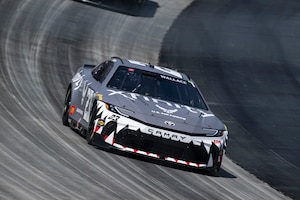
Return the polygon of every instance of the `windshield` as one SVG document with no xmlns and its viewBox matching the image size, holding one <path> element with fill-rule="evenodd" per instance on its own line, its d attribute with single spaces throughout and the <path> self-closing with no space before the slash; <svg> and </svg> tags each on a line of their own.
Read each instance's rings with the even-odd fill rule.
<svg viewBox="0 0 300 200">
<path fill-rule="evenodd" d="M 193 82 L 187 81 L 173 77 L 151 72 L 133 68 L 122 66 L 120 66 L 115 73 L 109 82 L 108 81 L 107 87 L 121 90 L 139 94 L 177 103 L 206 110 L 208 109 L 202 97 Z"/>
</svg>

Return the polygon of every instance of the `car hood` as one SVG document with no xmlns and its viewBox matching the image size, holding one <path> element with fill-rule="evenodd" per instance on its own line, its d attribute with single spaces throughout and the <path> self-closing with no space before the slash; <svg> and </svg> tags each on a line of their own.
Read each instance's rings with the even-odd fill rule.
<svg viewBox="0 0 300 200">
<path fill-rule="evenodd" d="M 193 135 L 214 135 L 216 132 L 216 130 L 223 130 L 224 126 L 222 122 L 210 111 L 194 108 L 184 105 L 154 98 L 133 93 L 126 92 L 122 91 L 112 90 L 107 90 L 106 94 L 102 94 L 104 101 L 117 107 L 118 111 L 123 114 L 131 117 L 146 124 L 151 125 L 158 127 L 162 127 L 166 129 L 171 130 L 187 133 Z"/>
</svg>

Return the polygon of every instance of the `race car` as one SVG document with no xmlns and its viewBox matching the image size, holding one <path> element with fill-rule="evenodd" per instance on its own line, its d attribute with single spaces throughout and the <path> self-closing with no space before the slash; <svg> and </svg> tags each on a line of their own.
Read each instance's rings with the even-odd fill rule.
<svg viewBox="0 0 300 200">
<path fill-rule="evenodd" d="M 206 169 L 214 173 L 219 172 L 227 144 L 228 136 L 228 131 L 225 125 L 212 113 L 195 83 L 189 76 L 176 70 L 169 68 L 117 57 L 113 57 L 97 65 L 85 65 L 81 67 L 71 80 L 66 93 L 62 117 L 62 123 L 76 130 L 86 137 L 87 143 L 92 145 L 112 148 L 161 160 L 200 169 Z"/>
</svg>

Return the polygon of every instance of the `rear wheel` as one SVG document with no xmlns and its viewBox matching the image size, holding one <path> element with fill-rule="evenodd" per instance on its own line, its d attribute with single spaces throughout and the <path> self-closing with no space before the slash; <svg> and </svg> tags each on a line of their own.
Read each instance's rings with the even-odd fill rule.
<svg viewBox="0 0 300 200">
<path fill-rule="evenodd" d="M 71 102 L 70 103 L 71 99 L 71 87 L 69 87 L 66 94 L 65 98 L 63 111 L 62 116 L 62 121 L 63 125 L 68 126 L 70 126 L 68 121 L 69 117 L 70 104 Z"/>
</svg>

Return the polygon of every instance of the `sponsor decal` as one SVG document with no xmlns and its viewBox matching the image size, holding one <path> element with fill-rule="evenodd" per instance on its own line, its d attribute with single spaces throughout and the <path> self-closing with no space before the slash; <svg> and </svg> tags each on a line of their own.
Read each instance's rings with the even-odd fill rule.
<svg viewBox="0 0 300 200">
<path fill-rule="evenodd" d="M 98 122 L 99 127 L 100 126 L 104 126 L 105 124 L 105 123 L 101 118 Z"/>
<path fill-rule="evenodd" d="M 172 117 L 177 119 L 186 120 L 186 118 L 179 116 L 171 114 L 170 114 L 163 112 L 162 112 L 151 110 L 152 113 L 166 116 Z"/>
<path fill-rule="evenodd" d="M 83 110 L 81 110 L 81 109 L 77 107 L 76 109 L 77 110 L 75 111 L 81 115 L 83 115 Z"/>
<path fill-rule="evenodd" d="M 98 100 L 102 101 L 103 99 L 103 95 L 101 94 L 96 94 L 96 95 L 98 98 Z"/>
<path fill-rule="evenodd" d="M 114 114 L 110 116 L 109 115 L 108 119 L 114 121 L 116 121 L 121 117 Z"/>
<path fill-rule="evenodd" d="M 176 78 L 163 75 L 159 75 L 162 77 L 160 78 L 166 79 L 170 81 L 171 81 L 183 84 L 185 84 L 186 86 L 187 82 L 185 80 L 179 79 Z"/>
<path fill-rule="evenodd" d="M 175 141 L 177 141 L 185 143 L 189 143 L 191 142 L 191 138 L 188 136 L 171 132 L 169 131 L 162 130 L 154 128 L 149 128 L 144 132 L 147 134 L 152 135 L 154 136 L 163 138 L 168 139 Z"/>
</svg>

